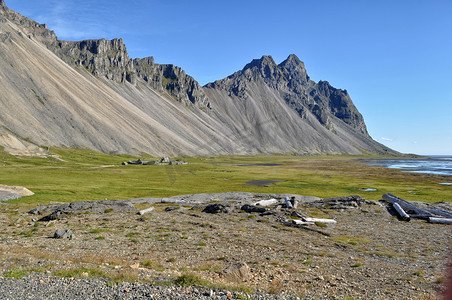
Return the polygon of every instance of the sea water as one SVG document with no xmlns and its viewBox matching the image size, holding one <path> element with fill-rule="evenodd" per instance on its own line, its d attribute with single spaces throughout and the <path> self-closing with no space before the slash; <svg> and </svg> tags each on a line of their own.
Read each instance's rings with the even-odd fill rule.
<svg viewBox="0 0 452 300">
<path fill-rule="evenodd" d="M 452 156 L 429 156 L 419 159 L 383 159 L 369 160 L 368 162 L 370 165 L 381 166 L 388 168 L 395 169 L 399 169 L 404 171 L 404 172 L 423 173 L 452 176 Z M 448 185 L 452 185 L 452 179 L 451 177 L 451 181 L 442 183 Z"/>
</svg>

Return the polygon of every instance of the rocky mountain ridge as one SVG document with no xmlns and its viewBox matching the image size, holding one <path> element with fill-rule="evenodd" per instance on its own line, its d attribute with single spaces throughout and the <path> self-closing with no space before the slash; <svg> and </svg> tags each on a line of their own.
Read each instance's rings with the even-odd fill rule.
<svg viewBox="0 0 452 300">
<path fill-rule="evenodd" d="M 332 123 L 330 119 L 331 115 L 337 117 L 363 134 L 368 135 L 366 126 L 363 117 L 356 108 L 346 90 L 335 89 L 326 81 L 320 81 L 317 83 L 311 80 L 307 74 L 304 63 L 295 55 L 291 54 L 287 59 L 278 65 L 276 64 L 271 56 L 264 56 L 260 59 L 255 59 L 241 70 L 237 72 L 225 79 L 216 81 L 207 85 L 208 88 L 221 89 L 228 90 L 232 94 L 238 97 L 247 97 L 246 92 L 247 84 L 251 82 L 261 80 L 272 89 L 279 91 L 289 106 L 297 112 L 301 118 L 306 118 L 306 111 L 309 110 L 318 120 L 323 125 L 330 130 L 334 130 Z"/>
<path fill-rule="evenodd" d="M 47 27 L 8 9 L 4 1 L 0 0 L 0 54 L 4 59 L 0 63 L 1 90 L 0 101 L 4 113 L 0 118 L 0 145 L 8 149 L 16 147 L 31 148 L 50 146 L 83 147 L 110 153 L 135 153 L 144 152 L 158 156 L 274 153 L 291 152 L 301 154 L 326 153 L 343 153 L 358 154 L 362 151 L 385 153 L 393 151 L 374 141 L 369 136 L 363 119 L 345 90 L 334 89 L 327 81 L 316 83 L 309 78 L 303 62 L 293 55 L 278 65 L 269 55 L 253 60 L 241 70 L 226 78 L 201 87 L 198 82 L 175 65 L 156 64 L 153 57 L 131 59 L 122 39 L 104 40 L 62 41 Z"/>
<path fill-rule="evenodd" d="M 79 66 L 85 69 L 97 77 L 103 77 L 121 83 L 128 82 L 132 84 L 136 84 L 138 78 L 142 79 L 154 89 L 161 92 L 165 91 L 178 101 L 188 106 L 194 105 L 200 108 L 210 108 L 210 105 L 203 92 L 201 87 L 192 77 L 187 75 L 181 68 L 170 64 L 155 64 L 153 56 L 141 59 L 131 59 L 128 54 L 126 47 L 122 39 L 105 40 L 104 39 L 79 41 L 77 42 L 57 40 L 53 43 L 47 46 L 55 53 L 66 62 L 74 66 Z"/>
<path fill-rule="evenodd" d="M 158 65 L 154 63 L 154 58 L 150 57 L 142 59 L 131 59 L 128 54 L 126 47 L 122 39 L 115 39 L 109 40 L 101 39 L 77 41 L 67 41 L 59 40 L 53 31 L 48 29 L 46 24 L 41 24 L 8 9 L 4 1 L 1 0 L 0 6 L 3 12 L 4 17 L 25 29 L 27 29 L 29 37 L 37 39 L 44 44 L 64 61 L 72 66 L 83 68 L 97 77 L 103 77 L 121 83 L 128 82 L 135 84 L 138 77 L 145 81 L 154 89 L 167 92 L 178 101 L 186 105 L 194 105 L 201 108 L 210 108 L 210 105 L 203 92 L 201 87 L 196 80 L 189 76 L 179 67 L 169 64 Z"/>
</svg>

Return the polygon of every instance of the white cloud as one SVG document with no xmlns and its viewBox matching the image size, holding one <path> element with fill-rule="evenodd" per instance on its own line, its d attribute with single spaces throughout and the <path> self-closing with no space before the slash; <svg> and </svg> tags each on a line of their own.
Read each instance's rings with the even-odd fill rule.
<svg viewBox="0 0 452 300">
<path fill-rule="evenodd" d="M 391 138 L 381 137 L 381 140 L 386 141 L 393 141 L 393 139 Z"/>
<path fill-rule="evenodd" d="M 109 35 L 107 31 L 111 25 L 106 27 L 102 9 L 88 1 L 81 0 L 76 3 L 71 1 L 59 0 L 48 0 L 51 8 L 50 10 L 42 12 L 39 18 L 41 20 L 47 20 L 44 22 L 48 23 L 49 29 L 54 30 L 57 36 L 61 39 L 76 40 L 94 38 L 107 38 Z"/>
</svg>

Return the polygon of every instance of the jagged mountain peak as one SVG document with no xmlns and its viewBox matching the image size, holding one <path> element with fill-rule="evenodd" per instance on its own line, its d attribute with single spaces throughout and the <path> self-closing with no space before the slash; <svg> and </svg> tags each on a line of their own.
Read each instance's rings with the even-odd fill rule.
<svg viewBox="0 0 452 300">
<path fill-rule="evenodd" d="M 279 66 L 280 67 L 284 69 L 290 70 L 299 69 L 297 68 L 305 69 L 305 66 L 303 62 L 294 54 L 290 54 L 287 59 L 280 63 Z"/>
<path fill-rule="evenodd" d="M 283 61 L 280 65 L 281 66 L 289 64 L 292 65 L 303 65 L 304 67 L 304 63 L 294 54 L 290 54 L 287 58 L 287 59 Z"/>
<path fill-rule="evenodd" d="M 259 68 L 259 69 L 269 66 L 275 67 L 276 65 L 275 61 L 273 60 L 272 56 L 268 55 L 264 55 L 259 59 L 254 59 L 244 67 L 242 71 L 246 71 L 247 69 L 251 69 L 255 67 Z"/>
<path fill-rule="evenodd" d="M 292 78 L 299 81 L 300 82 L 305 83 L 309 82 L 310 79 L 307 73 L 304 63 L 294 54 L 290 54 L 287 59 L 282 62 L 279 66 L 281 68 L 286 71 L 287 75 Z"/>
</svg>

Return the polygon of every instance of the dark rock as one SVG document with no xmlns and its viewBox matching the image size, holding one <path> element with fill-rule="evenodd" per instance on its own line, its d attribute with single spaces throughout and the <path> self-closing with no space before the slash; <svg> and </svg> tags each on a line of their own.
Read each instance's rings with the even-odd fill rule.
<svg viewBox="0 0 452 300">
<path fill-rule="evenodd" d="M 165 210 L 166 212 L 175 211 L 173 210 L 177 210 L 181 207 L 177 206 L 169 206 L 171 207 L 166 207 Z"/>
<path fill-rule="evenodd" d="M 133 205 L 130 201 L 124 200 L 102 200 L 98 201 L 80 201 L 74 202 L 57 207 L 57 209 L 66 213 L 82 213 L 87 212 L 98 213 L 102 213 L 108 210 L 113 210 L 119 212 L 136 212 L 138 211 Z"/>
<path fill-rule="evenodd" d="M 256 212 L 257 213 L 265 213 L 267 211 L 264 207 L 260 207 L 252 205 L 250 205 L 246 204 L 242 206 L 241 209 L 242 210 L 248 213 Z"/>
<path fill-rule="evenodd" d="M 72 214 L 85 213 L 85 212 L 98 213 L 103 213 L 107 211 L 128 212 L 136 212 L 138 211 L 129 200 L 101 200 L 99 201 L 79 201 L 52 207 L 46 207 L 42 206 L 31 210 L 27 213 L 34 214 L 42 214 L 44 210 L 47 211 L 51 211 L 51 214 L 44 217 L 38 221 L 46 221 L 59 220 Z"/>
<path fill-rule="evenodd" d="M 336 209 L 344 209 L 357 208 L 368 202 L 365 199 L 360 196 L 344 196 L 346 197 L 341 197 L 329 198 L 317 201 L 311 203 L 312 206 L 325 208 Z"/>
<path fill-rule="evenodd" d="M 144 163 L 140 160 L 142 159 L 139 159 L 135 161 L 129 161 L 128 164 L 135 165 L 140 165 Z"/>
<path fill-rule="evenodd" d="M 40 215 L 42 214 L 45 209 L 46 211 L 47 207 L 42 205 L 36 208 L 34 208 L 29 211 L 28 210 L 28 214 L 36 215 Z"/>
<path fill-rule="evenodd" d="M 216 214 L 217 213 L 227 213 L 229 212 L 225 205 L 224 204 L 214 203 L 216 204 L 211 204 L 206 206 L 203 211 L 203 212 L 208 213 Z"/>
<path fill-rule="evenodd" d="M 58 239 L 74 239 L 75 237 L 70 229 L 65 230 L 63 229 L 59 229 L 55 231 L 53 238 Z"/>
<path fill-rule="evenodd" d="M 44 217 L 38 220 L 40 222 L 46 222 L 56 220 L 60 220 L 66 215 L 64 212 L 60 211 L 55 211 L 51 213 L 51 214 Z"/>
</svg>

